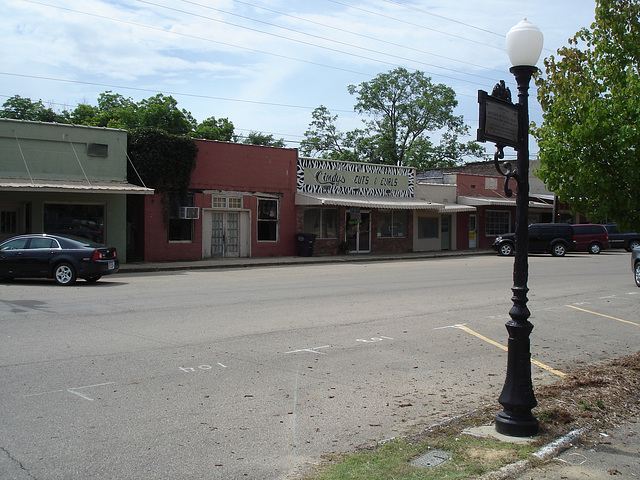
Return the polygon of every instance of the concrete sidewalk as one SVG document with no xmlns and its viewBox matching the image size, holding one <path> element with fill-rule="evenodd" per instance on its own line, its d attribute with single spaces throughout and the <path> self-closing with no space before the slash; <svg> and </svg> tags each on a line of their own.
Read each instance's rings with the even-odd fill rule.
<svg viewBox="0 0 640 480">
<path fill-rule="evenodd" d="M 460 250 L 448 251 L 376 254 L 355 254 L 302 257 L 297 256 L 281 257 L 264 257 L 212 258 L 200 260 L 186 261 L 146 262 L 131 262 L 120 264 L 119 273 L 173 271 L 196 269 L 239 268 L 304 264 L 365 262 L 409 260 L 436 258 L 444 258 L 496 254 L 491 250 Z"/>
</svg>

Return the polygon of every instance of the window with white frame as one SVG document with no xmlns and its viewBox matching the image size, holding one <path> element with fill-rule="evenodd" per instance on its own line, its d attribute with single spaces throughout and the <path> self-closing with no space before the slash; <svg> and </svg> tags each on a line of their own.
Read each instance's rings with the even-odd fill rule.
<svg viewBox="0 0 640 480">
<path fill-rule="evenodd" d="M 242 209 L 242 197 L 221 196 L 217 196 L 213 195 L 212 198 L 212 208 L 217 209 Z"/>
<path fill-rule="evenodd" d="M 192 219 L 185 219 L 180 217 L 180 207 L 191 207 L 195 206 L 195 199 L 193 193 L 181 193 L 173 192 L 169 194 L 168 211 L 168 242 L 194 242 L 194 227 L 195 221 Z"/>
<path fill-rule="evenodd" d="M 277 199 L 258 199 L 257 237 L 258 241 L 268 241 L 273 242 L 278 241 L 279 207 L 279 203 Z"/>
<path fill-rule="evenodd" d="M 485 229 L 486 236 L 499 235 L 507 233 L 511 230 L 510 213 L 509 211 L 497 211 L 489 210 L 486 212 Z"/>
</svg>

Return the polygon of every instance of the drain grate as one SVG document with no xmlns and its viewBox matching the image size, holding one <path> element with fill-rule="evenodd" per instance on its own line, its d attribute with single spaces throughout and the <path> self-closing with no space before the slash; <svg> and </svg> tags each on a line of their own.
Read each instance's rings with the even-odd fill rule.
<svg viewBox="0 0 640 480">
<path fill-rule="evenodd" d="M 440 450 L 431 450 L 411 461 L 411 465 L 421 467 L 434 467 L 440 465 L 450 458 L 450 454 L 448 452 Z"/>
</svg>

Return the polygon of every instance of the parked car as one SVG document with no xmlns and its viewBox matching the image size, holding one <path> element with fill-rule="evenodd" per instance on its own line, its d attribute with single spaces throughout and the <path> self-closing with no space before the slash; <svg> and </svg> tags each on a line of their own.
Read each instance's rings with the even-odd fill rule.
<svg viewBox="0 0 640 480">
<path fill-rule="evenodd" d="M 532 224 L 528 227 L 529 247 L 529 252 L 534 253 L 550 253 L 554 256 L 564 256 L 567 251 L 571 251 L 575 249 L 574 232 L 572 225 L 561 223 L 539 223 L 537 224 Z M 497 236 L 492 246 L 500 255 L 510 255 L 514 253 L 515 249 L 515 233 L 509 233 Z"/>
<path fill-rule="evenodd" d="M 640 287 L 640 247 L 637 247 L 632 250 L 631 261 L 631 266 L 634 273 L 635 282 L 638 287 Z"/>
<path fill-rule="evenodd" d="M 116 273 L 119 268 L 119 261 L 116 248 L 106 246 L 78 237 L 44 234 L 27 234 L 11 238 L 0 244 L 0 278 L 8 280 L 18 277 L 38 277 L 53 278 L 59 285 L 72 285 L 78 278 L 82 278 L 91 283 L 98 281 L 103 275 Z"/>
<path fill-rule="evenodd" d="M 640 234 L 635 232 L 620 232 L 617 227 L 617 224 L 606 224 L 604 225 L 608 232 L 611 248 L 623 248 L 630 252 L 636 247 L 640 246 Z"/>
<path fill-rule="evenodd" d="M 604 226 L 599 224 L 573 224 L 574 234 L 574 240 L 576 244 L 576 250 L 588 252 L 592 254 L 599 254 L 601 250 L 610 248 L 610 244 L 608 232 Z"/>
</svg>

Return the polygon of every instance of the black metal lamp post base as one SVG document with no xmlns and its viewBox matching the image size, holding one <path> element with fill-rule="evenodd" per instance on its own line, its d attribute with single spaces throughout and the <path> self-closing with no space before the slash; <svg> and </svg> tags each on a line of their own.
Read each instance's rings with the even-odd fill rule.
<svg viewBox="0 0 640 480">
<path fill-rule="evenodd" d="M 514 412 L 501 411 L 497 416 L 495 420 L 495 428 L 498 433 L 515 437 L 531 437 L 536 435 L 539 430 L 539 423 L 535 416 L 529 412 L 516 413 Z"/>
</svg>

